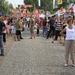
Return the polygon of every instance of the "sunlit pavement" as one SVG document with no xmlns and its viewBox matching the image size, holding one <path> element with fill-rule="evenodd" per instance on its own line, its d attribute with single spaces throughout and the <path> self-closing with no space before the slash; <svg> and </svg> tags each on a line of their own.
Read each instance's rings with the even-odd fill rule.
<svg viewBox="0 0 75 75">
<path fill-rule="evenodd" d="M 52 39 L 47 39 L 43 37 L 41 36 L 43 35 L 40 35 L 34 39 L 35 38 L 31 39 L 28 38 L 30 38 L 30 34 L 28 30 L 26 29 L 22 34 L 22 35 L 24 39 L 20 41 L 14 41 L 14 42 L 11 47 L 9 51 L 3 60 L 0 67 L 0 75 L 75 75 L 75 67 L 72 67 L 71 65 L 71 61 L 69 61 L 69 66 L 67 67 L 64 66 L 65 62 L 65 57 L 64 59 L 65 52 L 64 45 L 63 47 L 60 43 L 59 45 L 59 42 L 55 41 L 55 43 L 51 43 Z"/>
</svg>

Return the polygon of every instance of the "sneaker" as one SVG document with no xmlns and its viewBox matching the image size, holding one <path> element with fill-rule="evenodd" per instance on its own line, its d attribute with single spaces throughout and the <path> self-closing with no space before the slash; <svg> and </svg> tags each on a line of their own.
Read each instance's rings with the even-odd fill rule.
<svg viewBox="0 0 75 75">
<path fill-rule="evenodd" d="M 67 64 L 63 65 L 66 67 L 69 65 Z"/>
<path fill-rule="evenodd" d="M 22 37 L 19 39 L 24 39 Z"/>
<path fill-rule="evenodd" d="M 72 64 L 73 67 L 75 67 L 75 64 Z"/>
</svg>

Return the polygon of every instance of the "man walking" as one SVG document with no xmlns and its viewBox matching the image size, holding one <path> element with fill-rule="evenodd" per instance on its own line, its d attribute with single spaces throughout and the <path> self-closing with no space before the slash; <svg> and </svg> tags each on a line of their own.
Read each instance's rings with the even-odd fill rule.
<svg viewBox="0 0 75 75">
<path fill-rule="evenodd" d="M 55 27 L 54 29 L 54 24 L 55 22 L 54 17 L 52 17 L 50 18 L 52 19 L 48 18 L 49 19 L 49 23 L 48 21 L 50 27 L 49 34 L 48 32 L 47 39 L 50 37 L 53 37 L 54 35 Z"/>
<path fill-rule="evenodd" d="M 4 33 L 2 33 L 5 29 L 5 24 L 3 22 L 3 18 L 4 17 L 0 16 L 0 46 L 1 52 L 0 56 L 4 56 L 4 50 L 3 39 L 3 35 L 2 34 Z"/>
</svg>

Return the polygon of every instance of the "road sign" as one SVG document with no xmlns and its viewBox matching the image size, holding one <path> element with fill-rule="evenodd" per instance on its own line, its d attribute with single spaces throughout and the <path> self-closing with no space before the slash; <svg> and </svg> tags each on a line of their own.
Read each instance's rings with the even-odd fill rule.
<svg viewBox="0 0 75 75">
<path fill-rule="evenodd" d="M 58 5 L 62 4 L 62 0 L 58 0 Z"/>
</svg>

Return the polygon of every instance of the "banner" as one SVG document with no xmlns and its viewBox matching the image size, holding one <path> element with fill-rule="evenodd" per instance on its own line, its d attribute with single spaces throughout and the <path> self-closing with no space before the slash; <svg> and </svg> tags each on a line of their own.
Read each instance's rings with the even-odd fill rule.
<svg viewBox="0 0 75 75">
<path fill-rule="evenodd" d="M 62 4 L 62 0 L 58 0 L 58 5 Z"/>
</svg>

